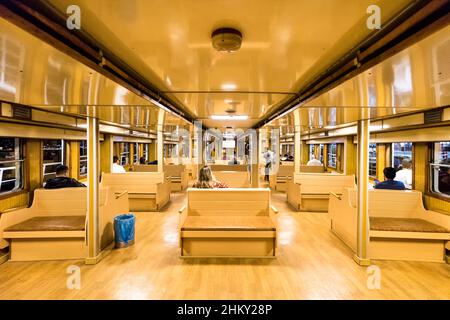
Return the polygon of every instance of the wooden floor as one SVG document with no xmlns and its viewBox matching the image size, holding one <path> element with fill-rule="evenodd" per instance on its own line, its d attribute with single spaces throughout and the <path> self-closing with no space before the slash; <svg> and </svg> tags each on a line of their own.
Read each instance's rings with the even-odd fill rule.
<svg viewBox="0 0 450 320">
<path fill-rule="evenodd" d="M 277 259 L 271 260 L 205 259 L 185 260 L 179 258 L 178 237 L 177 233 L 178 215 L 177 211 L 185 200 L 185 194 L 173 194 L 171 203 L 163 213 L 137 213 L 136 243 L 133 247 L 110 251 L 100 263 L 94 266 L 84 265 L 83 261 L 27 262 L 8 262 L 0 266 L 0 299 L 450 299 L 450 265 L 433 263 L 393 262 L 374 261 L 380 267 L 382 278 L 380 290 L 369 290 L 366 284 L 368 276 L 366 268 L 358 266 L 352 259 L 351 252 L 329 231 L 329 220 L 326 214 L 298 213 L 291 211 L 285 202 L 285 194 L 276 193 L 272 195 L 273 203 L 279 210 L 279 254 Z M 81 267 L 81 290 L 66 289 L 67 267 L 73 264 Z"/>
</svg>

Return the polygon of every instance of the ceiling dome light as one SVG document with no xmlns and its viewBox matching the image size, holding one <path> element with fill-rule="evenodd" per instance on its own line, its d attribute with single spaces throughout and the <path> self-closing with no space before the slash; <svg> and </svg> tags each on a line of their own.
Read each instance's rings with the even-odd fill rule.
<svg viewBox="0 0 450 320">
<path fill-rule="evenodd" d="M 211 37 L 213 46 L 217 51 L 222 52 L 234 52 L 240 49 L 242 42 L 242 34 L 240 31 L 233 28 L 220 28 L 214 31 L 213 30 Z"/>
</svg>

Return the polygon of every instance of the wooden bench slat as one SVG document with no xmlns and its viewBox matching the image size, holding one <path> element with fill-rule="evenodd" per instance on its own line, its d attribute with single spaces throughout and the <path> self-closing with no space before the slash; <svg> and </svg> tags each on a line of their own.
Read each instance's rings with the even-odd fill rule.
<svg viewBox="0 0 450 320">
<path fill-rule="evenodd" d="M 275 225 L 269 217 L 241 217 L 243 216 L 235 217 L 220 217 L 220 220 L 216 217 L 202 216 L 197 217 L 195 216 L 188 216 L 185 221 L 185 222 L 181 228 L 182 231 L 253 231 L 275 231 Z"/>
</svg>

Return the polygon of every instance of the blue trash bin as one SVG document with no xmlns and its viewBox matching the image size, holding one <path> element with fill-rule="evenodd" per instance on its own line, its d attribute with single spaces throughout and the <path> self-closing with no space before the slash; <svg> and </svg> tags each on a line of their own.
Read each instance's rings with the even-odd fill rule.
<svg viewBox="0 0 450 320">
<path fill-rule="evenodd" d="M 135 240 L 135 214 L 122 214 L 114 218 L 115 248 L 122 248 L 127 247 L 134 244 Z"/>
</svg>

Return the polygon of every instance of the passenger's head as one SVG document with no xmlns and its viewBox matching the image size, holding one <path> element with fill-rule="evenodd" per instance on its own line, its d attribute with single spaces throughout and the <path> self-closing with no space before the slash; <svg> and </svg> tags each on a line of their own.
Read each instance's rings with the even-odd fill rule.
<svg viewBox="0 0 450 320">
<path fill-rule="evenodd" d="M 412 168 L 412 164 L 410 159 L 408 159 L 406 158 L 402 160 L 402 168 L 405 169 L 410 169 Z"/>
<path fill-rule="evenodd" d="M 118 165 L 119 160 L 118 156 L 113 156 L 113 163 L 117 163 Z"/>
<path fill-rule="evenodd" d="M 383 171 L 385 178 L 389 180 L 393 180 L 396 176 L 396 172 L 395 168 L 391 167 L 386 167 Z"/>
<path fill-rule="evenodd" d="M 65 165 L 58 165 L 56 168 L 56 176 L 59 177 L 65 177 L 67 176 L 68 170 L 69 168 Z"/>
<path fill-rule="evenodd" d="M 311 156 L 311 160 L 315 160 L 315 155 L 312 154 Z"/>
<path fill-rule="evenodd" d="M 141 164 L 145 164 L 146 162 L 145 157 L 140 157 L 139 162 Z"/>
<path fill-rule="evenodd" d="M 199 181 L 202 182 L 212 182 L 213 180 L 212 172 L 211 171 L 210 167 L 206 166 L 205 166 L 201 168 L 199 174 Z"/>
</svg>

